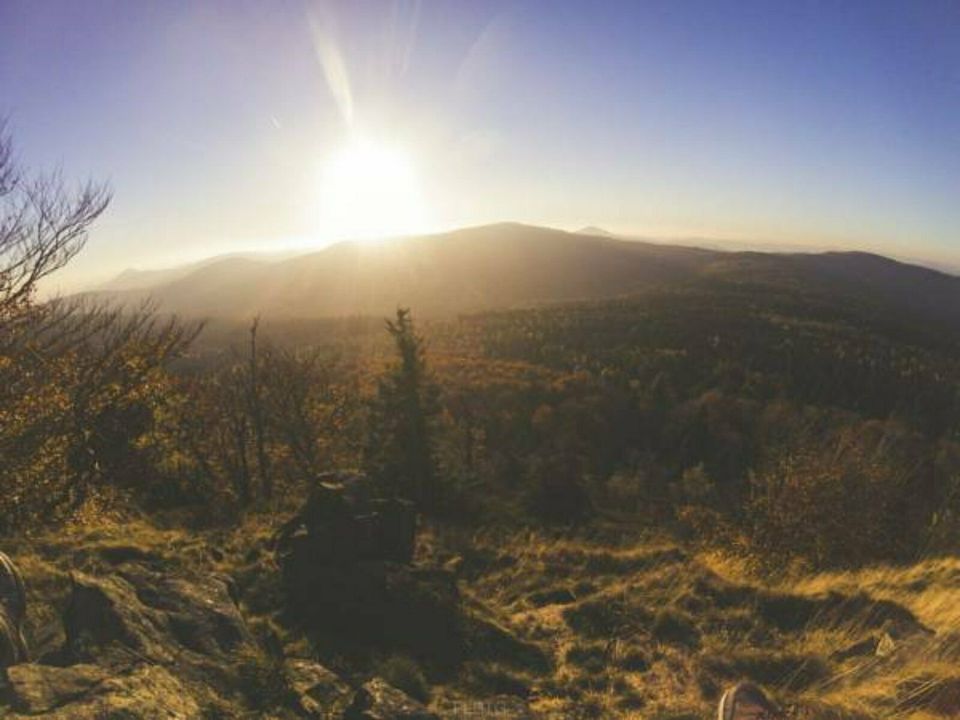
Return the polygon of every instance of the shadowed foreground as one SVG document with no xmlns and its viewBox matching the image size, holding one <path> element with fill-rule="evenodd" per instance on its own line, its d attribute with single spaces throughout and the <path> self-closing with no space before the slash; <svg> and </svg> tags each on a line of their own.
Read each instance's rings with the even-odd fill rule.
<svg viewBox="0 0 960 720">
<path fill-rule="evenodd" d="M 262 517 L 229 534 L 165 531 L 143 524 L 38 538 L 13 548 L 29 588 L 26 635 L 38 662 L 11 666 L 5 698 L 11 717 L 284 717 L 384 718 L 453 717 L 457 709 L 485 710 L 486 716 L 710 718 L 722 688 L 741 679 L 759 683 L 796 718 L 955 717 L 960 711 L 958 614 L 949 599 L 960 577 L 957 560 L 929 560 L 911 567 L 803 576 L 781 584 L 758 583 L 739 563 L 672 545 L 615 536 L 591 540 L 523 534 L 504 539 L 474 535 L 469 546 L 451 530 L 421 535 L 413 568 L 443 567 L 457 578 L 463 656 L 430 663 L 434 635 L 426 624 L 416 646 L 355 641 L 348 649 L 289 620 L 280 573 L 270 548 L 274 522 Z"/>
</svg>

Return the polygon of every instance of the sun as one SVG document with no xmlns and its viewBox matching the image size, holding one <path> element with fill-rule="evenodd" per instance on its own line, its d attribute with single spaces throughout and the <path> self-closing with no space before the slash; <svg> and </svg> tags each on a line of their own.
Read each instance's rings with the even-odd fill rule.
<svg viewBox="0 0 960 720">
<path fill-rule="evenodd" d="M 322 165 L 320 180 L 320 234 L 328 240 L 360 240 L 369 241 L 383 238 L 425 232 L 427 225 L 427 213 L 417 172 L 409 155 L 396 147 L 366 139 L 355 139 L 330 155 Z"/>
</svg>

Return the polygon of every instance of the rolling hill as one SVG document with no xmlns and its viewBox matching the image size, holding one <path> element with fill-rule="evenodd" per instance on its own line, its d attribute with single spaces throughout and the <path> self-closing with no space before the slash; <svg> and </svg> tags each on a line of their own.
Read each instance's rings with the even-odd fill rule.
<svg viewBox="0 0 960 720">
<path fill-rule="evenodd" d="M 90 294 L 102 299 L 135 302 L 151 296 L 162 310 L 193 316 L 236 318 L 254 315 L 307 318 L 390 313 L 398 305 L 412 306 L 421 316 L 446 316 L 464 312 L 629 296 L 651 289 L 694 283 L 789 287 L 842 301 L 855 300 L 953 325 L 960 322 L 960 277 L 862 252 L 790 253 L 731 252 L 636 241 L 510 223 L 475 227 L 442 234 L 397 239 L 374 245 L 344 242 L 313 253 L 278 260 L 253 257 L 226 257 L 153 277 L 155 282 L 133 288 L 116 283 Z"/>
</svg>

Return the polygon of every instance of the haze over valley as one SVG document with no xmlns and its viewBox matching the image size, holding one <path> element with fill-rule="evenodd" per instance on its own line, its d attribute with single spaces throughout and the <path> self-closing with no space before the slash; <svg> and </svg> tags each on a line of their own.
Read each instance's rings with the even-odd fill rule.
<svg viewBox="0 0 960 720">
<path fill-rule="evenodd" d="M 399 238 L 377 242 L 344 242 L 316 252 L 277 258 L 254 255 L 218 257 L 197 264 L 153 272 L 128 272 L 89 295 L 133 306 L 149 300 L 160 310 L 188 317 L 240 320 L 258 315 L 268 319 L 387 315 L 398 307 L 414 307 L 422 317 L 449 318 L 461 313 L 630 297 L 644 292 L 676 290 L 691 286 L 742 285 L 756 292 L 787 287 L 816 296 L 825 296 L 841 306 L 851 301 L 870 304 L 891 314 L 953 329 L 960 329 L 960 277 L 864 252 L 778 253 L 749 251 L 736 252 L 622 239 L 594 228 L 575 233 L 511 223 L 504 223 L 433 235 Z"/>
</svg>

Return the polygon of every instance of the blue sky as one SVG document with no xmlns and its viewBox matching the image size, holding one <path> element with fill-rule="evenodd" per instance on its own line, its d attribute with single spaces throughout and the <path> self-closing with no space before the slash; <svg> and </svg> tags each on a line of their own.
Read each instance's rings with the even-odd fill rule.
<svg viewBox="0 0 960 720">
<path fill-rule="evenodd" d="M 64 284 L 103 277 L 130 266 L 150 267 L 227 251 L 316 246 L 335 240 L 318 220 L 325 190 L 318 178 L 332 153 L 358 133 L 401 152 L 415 171 L 429 231 L 507 219 L 574 229 L 587 224 L 650 236 L 742 239 L 747 242 L 875 249 L 903 256 L 960 263 L 960 3 L 934 0 L 846 2 L 544 1 L 271 2 L 0 0 L 0 115 L 7 115 L 24 164 L 109 180 L 116 197 L 85 252 L 63 276 Z"/>
</svg>

